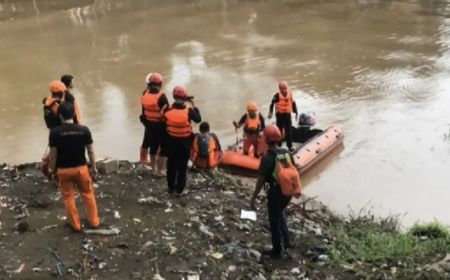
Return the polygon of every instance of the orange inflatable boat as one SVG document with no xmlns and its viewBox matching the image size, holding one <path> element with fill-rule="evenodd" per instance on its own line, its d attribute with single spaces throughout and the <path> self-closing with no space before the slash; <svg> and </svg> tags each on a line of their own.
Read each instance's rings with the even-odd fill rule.
<svg viewBox="0 0 450 280">
<path fill-rule="evenodd" d="M 318 133 L 304 143 L 294 143 L 294 152 L 292 153 L 296 164 L 299 168 L 300 173 L 304 173 L 322 159 L 338 147 L 343 145 L 344 134 L 341 128 L 335 125 L 333 125 L 325 130 Z M 253 152 L 249 152 L 250 155 L 243 155 L 242 141 L 236 145 L 230 146 L 224 153 L 220 162 L 220 166 L 226 169 L 230 169 L 248 175 L 255 175 L 259 167 L 260 159 L 252 156 Z M 267 149 L 267 147 L 262 136 L 258 143 L 258 154 L 264 154 Z"/>
</svg>

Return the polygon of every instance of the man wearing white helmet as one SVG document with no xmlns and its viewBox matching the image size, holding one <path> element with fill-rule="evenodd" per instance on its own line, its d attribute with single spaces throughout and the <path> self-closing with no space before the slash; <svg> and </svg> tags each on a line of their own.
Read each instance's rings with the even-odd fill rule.
<svg viewBox="0 0 450 280">
<path fill-rule="evenodd" d="M 163 77 L 158 73 L 151 73 L 146 76 L 147 87 L 144 91 L 141 97 L 142 112 L 140 119 L 145 127 L 145 132 L 140 154 L 140 162 L 143 167 L 150 162 L 152 170 L 155 175 L 163 176 L 166 156 L 165 145 L 166 126 L 163 118 L 162 111 L 169 106 L 168 100 L 164 92 L 161 91 L 163 81 Z M 147 159 L 150 153 L 150 161 Z"/>
</svg>

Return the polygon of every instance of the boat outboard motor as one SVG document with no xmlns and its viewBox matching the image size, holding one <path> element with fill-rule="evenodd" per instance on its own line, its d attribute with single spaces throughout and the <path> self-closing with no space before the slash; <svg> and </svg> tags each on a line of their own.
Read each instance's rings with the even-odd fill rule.
<svg viewBox="0 0 450 280">
<path fill-rule="evenodd" d="M 298 127 L 303 127 L 308 128 L 308 130 L 314 126 L 316 122 L 315 117 L 315 113 L 311 111 L 307 112 L 305 112 L 300 114 L 298 125 L 300 126 Z"/>
<path fill-rule="evenodd" d="M 304 143 L 306 142 L 317 134 L 322 132 L 322 130 L 318 129 L 312 129 L 312 128 L 316 123 L 315 117 L 315 113 L 311 111 L 301 113 L 299 119 L 298 126 L 297 128 L 293 127 L 293 141 L 296 142 L 300 143 Z"/>
</svg>

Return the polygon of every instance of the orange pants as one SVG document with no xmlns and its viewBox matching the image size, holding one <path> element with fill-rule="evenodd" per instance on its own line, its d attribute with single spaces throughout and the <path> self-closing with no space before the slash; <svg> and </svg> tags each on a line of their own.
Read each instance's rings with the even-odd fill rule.
<svg viewBox="0 0 450 280">
<path fill-rule="evenodd" d="M 259 157 L 258 152 L 258 135 L 246 135 L 244 139 L 243 146 L 243 151 L 245 152 L 243 153 L 248 155 L 251 147 L 253 146 L 253 151 L 254 157 Z"/>
<path fill-rule="evenodd" d="M 92 181 L 87 166 L 83 166 L 68 168 L 58 168 L 57 172 L 60 190 L 63 198 L 67 214 L 68 221 L 74 230 L 79 231 L 81 230 L 81 224 L 75 200 L 75 190 L 77 187 L 84 202 L 85 209 L 89 222 L 92 227 L 98 227 L 100 224 L 94 191 Z"/>
</svg>

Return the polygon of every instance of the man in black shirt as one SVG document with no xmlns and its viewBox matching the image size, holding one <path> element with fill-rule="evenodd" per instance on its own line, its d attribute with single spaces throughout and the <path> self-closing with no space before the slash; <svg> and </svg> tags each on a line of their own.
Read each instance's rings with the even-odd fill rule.
<svg viewBox="0 0 450 280">
<path fill-rule="evenodd" d="M 65 102 L 60 105 L 58 109 L 58 114 L 61 120 L 61 125 L 54 128 L 50 131 L 49 143 L 50 149 L 50 158 L 49 169 L 51 174 L 56 174 L 58 178 L 60 190 L 63 198 L 69 223 L 75 231 L 81 231 L 81 224 L 75 201 L 75 188 L 78 188 L 84 203 L 90 226 L 94 228 L 98 227 L 100 224 L 94 191 L 92 182 L 87 165 L 85 154 L 87 149 L 89 158 L 91 165 L 91 171 L 95 176 L 97 172 L 92 138 L 90 130 L 85 126 L 81 126 L 73 123 L 74 109 L 70 103 Z"/>
<path fill-rule="evenodd" d="M 281 133 L 277 126 L 273 125 L 269 125 L 264 130 L 264 134 L 265 140 L 269 148 L 267 153 L 261 160 L 258 173 L 258 178 L 255 189 L 250 204 L 251 209 L 255 207 L 256 198 L 264 185 L 268 183 L 269 187 L 267 191 L 268 214 L 272 240 L 272 250 L 264 252 L 263 253 L 268 254 L 273 258 L 280 258 L 282 251 L 282 242 L 285 249 L 292 248 L 292 244 L 290 240 L 286 218 L 284 210 L 290 201 L 291 197 L 283 195 L 279 184 L 277 184 L 273 175 L 276 165 L 276 157 L 279 149 L 284 152 L 288 152 L 285 149 L 277 148 L 277 144 L 281 139 Z M 291 155 L 291 162 L 294 162 L 294 160 Z"/>
<path fill-rule="evenodd" d="M 60 81 L 66 86 L 65 98 L 65 102 L 67 102 L 71 103 L 74 107 L 75 114 L 74 115 L 74 123 L 79 124 L 81 124 L 82 119 L 80 110 L 79 105 L 75 97 L 71 91 L 74 87 L 73 81 L 74 77 L 70 74 L 66 74 L 61 77 Z"/>
</svg>

